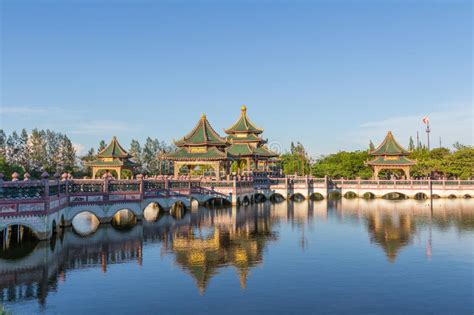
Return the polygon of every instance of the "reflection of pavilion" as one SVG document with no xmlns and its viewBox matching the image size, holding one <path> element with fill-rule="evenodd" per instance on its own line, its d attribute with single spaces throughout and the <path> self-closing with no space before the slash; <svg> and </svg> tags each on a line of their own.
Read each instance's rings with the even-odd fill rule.
<svg viewBox="0 0 474 315">
<path fill-rule="evenodd" d="M 177 264 L 181 265 L 183 269 L 189 272 L 196 281 L 200 292 L 204 293 L 211 277 L 218 273 L 218 269 L 222 267 L 231 265 L 235 267 L 239 275 L 241 288 L 245 288 L 248 274 L 250 269 L 262 262 L 262 254 L 268 240 L 272 240 L 276 237 L 271 231 L 271 224 L 262 224 L 256 221 L 249 230 L 248 226 L 238 227 L 234 229 L 232 226 L 216 226 L 210 234 L 206 236 L 202 236 L 199 231 L 194 230 L 191 228 L 187 231 L 183 231 L 174 234 L 172 243 L 167 246 L 174 253 Z"/>
<path fill-rule="evenodd" d="M 367 216 L 367 226 L 371 241 L 376 243 L 382 247 L 391 263 L 395 261 L 398 253 L 401 249 L 412 241 L 413 234 L 415 231 L 415 227 L 412 221 L 411 216 L 399 214 L 395 216 L 382 214 L 378 212 L 376 212 Z"/>
<path fill-rule="evenodd" d="M 418 228 L 423 226 L 432 225 L 441 229 L 445 229 L 451 226 L 455 226 L 460 232 L 474 229 L 474 213 L 472 210 L 472 205 L 469 201 L 462 199 L 451 200 L 445 199 L 441 199 L 429 201 L 408 200 L 396 201 L 392 201 L 380 199 L 375 200 L 353 199 L 343 199 L 335 210 L 340 218 L 344 220 L 362 220 L 366 222 L 369 235 L 371 241 L 382 247 L 388 258 L 391 262 L 395 261 L 401 249 L 408 245 L 413 241 L 413 237 Z M 431 252 L 431 243 L 428 239 L 427 251 Z"/>
</svg>

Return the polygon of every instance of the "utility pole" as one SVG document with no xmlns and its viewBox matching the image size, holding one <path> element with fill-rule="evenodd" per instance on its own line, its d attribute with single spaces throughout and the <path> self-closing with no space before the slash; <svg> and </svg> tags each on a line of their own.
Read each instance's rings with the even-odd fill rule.
<svg viewBox="0 0 474 315">
<path fill-rule="evenodd" d="M 419 149 L 421 147 L 419 137 L 419 133 L 417 130 L 417 149 Z"/>
<path fill-rule="evenodd" d="M 442 147 L 441 135 L 439 138 L 439 148 L 443 148 Z"/>
</svg>

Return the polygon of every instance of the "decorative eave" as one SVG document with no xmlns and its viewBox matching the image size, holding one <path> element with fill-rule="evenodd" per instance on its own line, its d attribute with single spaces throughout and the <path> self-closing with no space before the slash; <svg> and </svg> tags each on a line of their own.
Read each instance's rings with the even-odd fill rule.
<svg viewBox="0 0 474 315">
<path fill-rule="evenodd" d="M 133 162 L 128 159 L 122 159 L 124 160 L 119 159 L 115 159 L 111 161 L 106 161 L 99 159 L 94 160 L 89 162 L 84 163 L 90 167 L 129 167 L 131 168 L 136 166 L 137 164 Z"/>
<path fill-rule="evenodd" d="M 125 149 L 121 146 L 116 137 L 114 135 L 111 141 L 108 146 L 107 146 L 97 154 L 98 159 L 99 158 L 129 158 L 131 157 Z"/>
<path fill-rule="evenodd" d="M 244 137 L 238 137 L 234 134 L 232 134 L 226 137 L 226 138 L 231 144 L 234 143 L 250 143 L 263 144 L 267 143 L 267 140 L 265 140 L 255 134 L 249 133 L 251 134 L 248 134 Z"/>
<path fill-rule="evenodd" d="M 249 133 L 258 134 L 263 133 L 263 129 L 256 127 L 248 118 L 246 113 L 247 109 L 245 105 L 244 104 L 241 108 L 241 115 L 237 121 L 230 128 L 225 130 L 226 134 L 245 133 Z"/>
<path fill-rule="evenodd" d="M 370 161 L 364 163 L 369 166 L 393 166 L 391 167 L 400 166 L 408 166 L 415 165 L 416 161 L 406 158 L 408 157 L 402 156 L 388 156 L 392 159 L 387 159 L 382 156 L 377 156 L 376 158 Z"/>
<path fill-rule="evenodd" d="M 386 155 L 397 156 L 406 156 L 410 154 L 410 152 L 403 148 L 395 139 L 391 131 L 389 131 L 386 136 L 382 143 L 375 149 L 369 152 L 369 155 L 376 156 L 382 156 Z"/>
<path fill-rule="evenodd" d="M 190 152 L 185 148 L 180 148 L 175 152 L 161 155 L 161 158 L 165 160 L 180 161 L 216 161 L 229 160 L 233 160 L 235 157 L 227 152 L 221 151 L 214 147 L 212 147 L 204 152 Z"/>
<path fill-rule="evenodd" d="M 203 146 L 210 147 L 215 146 L 224 147 L 228 145 L 227 140 L 221 137 L 212 127 L 204 114 L 201 117 L 201 118 L 194 128 L 184 137 L 177 141 L 174 141 L 175 145 L 179 147 L 194 146 Z"/>
</svg>

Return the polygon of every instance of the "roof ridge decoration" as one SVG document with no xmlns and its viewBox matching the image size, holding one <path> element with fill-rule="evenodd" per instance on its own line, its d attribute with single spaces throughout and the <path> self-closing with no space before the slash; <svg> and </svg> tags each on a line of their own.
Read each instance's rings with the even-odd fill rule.
<svg viewBox="0 0 474 315">
<path fill-rule="evenodd" d="M 235 123 L 228 129 L 224 130 L 227 134 L 240 133 L 250 133 L 259 134 L 263 132 L 263 129 L 257 127 L 248 119 L 247 114 L 247 108 L 244 104 L 241 108 L 241 115 Z"/>
<path fill-rule="evenodd" d="M 118 158 L 127 158 L 131 157 L 127 151 L 122 147 L 118 141 L 116 136 L 113 136 L 113 137 L 110 143 L 103 149 L 97 154 L 97 157 L 102 158 L 111 158 L 109 157 Z"/>
<path fill-rule="evenodd" d="M 202 114 L 201 118 L 193 129 L 185 136 L 179 140 L 174 142 L 178 147 L 191 146 L 225 146 L 228 144 L 227 140 L 221 137 L 213 128 L 207 119 L 205 114 Z"/>
<path fill-rule="evenodd" d="M 410 154 L 410 152 L 401 146 L 395 139 L 391 131 L 388 131 L 387 135 L 379 146 L 373 150 L 368 153 L 371 155 L 376 156 L 385 155 L 406 156 Z"/>
</svg>

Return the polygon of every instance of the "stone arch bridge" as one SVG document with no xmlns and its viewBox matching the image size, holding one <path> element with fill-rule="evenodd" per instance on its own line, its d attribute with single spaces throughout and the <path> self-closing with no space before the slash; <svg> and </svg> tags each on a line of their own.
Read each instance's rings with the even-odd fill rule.
<svg viewBox="0 0 474 315">
<path fill-rule="evenodd" d="M 102 223 L 110 222 L 114 214 L 121 209 L 128 209 L 140 220 L 143 216 L 144 209 L 153 202 L 163 211 L 170 211 L 178 205 L 190 208 L 194 205 L 202 205 L 216 202 L 229 204 L 236 206 L 261 200 L 278 198 L 282 200 L 302 200 L 314 198 L 326 198 L 332 194 L 344 196 L 350 194 L 357 197 L 364 197 L 368 195 L 378 198 L 394 193 L 400 194 L 409 198 L 414 198 L 418 196 L 430 197 L 463 198 L 474 197 L 474 181 L 457 181 L 408 180 L 394 181 L 370 180 L 330 180 L 326 178 L 298 177 L 273 178 L 262 176 L 238 180 L 216 181 L 200 179 L 149 179 L 127 180 L 52 180 L 0 182 L 0 232 L 10 226 L 21 225 L 31 228 L 40 239 L 48 239 L 60 225 L 69 225 L 77 214 L 86 211 L 94 213 Z"/>
</svg>

